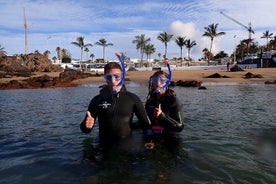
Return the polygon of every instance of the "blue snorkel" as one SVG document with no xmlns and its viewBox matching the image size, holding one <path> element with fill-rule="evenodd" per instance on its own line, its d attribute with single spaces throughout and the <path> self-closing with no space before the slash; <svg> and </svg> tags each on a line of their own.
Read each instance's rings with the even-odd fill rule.
<svg viewBox="0 0 276 184">
<path fill-rule="evenodd" d="M 121 64 L 122 70 L 122 77 L 120 82 L 116 88 L 114 89 L 114 93 L 117 93 L 119 89 L 123 86 L 125 78 L 126 71 L 125 68 L 124 62 L 120 54 L 119 53 L 115 53 L 115 54 L 118 58 Z"/>
<path fill-rule="evenodd" d="M 166 66 L 167 64 L 168 72 L 169 73 L 167 79 L 167 80 L 165 84 L 162 88 L 159 88 L 154 91 L 157 93 L 161 93 L 159 92 L 165 90 L 169 87 L 172 77 L 172 73 L 169 62 L 167 59 L 165 62 Z"/>
</svg>

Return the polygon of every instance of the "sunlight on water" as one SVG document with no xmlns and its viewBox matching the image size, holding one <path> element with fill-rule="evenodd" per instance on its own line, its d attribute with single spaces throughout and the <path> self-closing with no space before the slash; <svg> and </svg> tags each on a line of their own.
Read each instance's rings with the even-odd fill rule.
<svg viewBox="0 0 276 184">
<path fill-rule="evenodd" d="M 99 163 L 91 158 L 101 159 L 102 155 L 97 155 L 97 150 L 93 150 L 91 145 L 95 146 L 98 130 L 88 135 L 83 134 L 78 127 L 84 117 L 85 112 L 92 97 L 98 94 L 100 83 L 84 84 L 76 88 L 60 89 L 12 90 L 0 90 L 0 143 L 1 147 L 0 158 L 0 183 L 159 183 L 272 183 L 276 181 L 276 117 L 275 112 L 276 102 L 275 93 L 276 85 L 223 83 L 206 83 L 208 90 L 199 90 L 195 88 L 184 88 L 178 87 L 172 88 L 177 92 L 177 96 L 184 105 L 185 123 L 184 130 L 176 137 L 167 142 L 157 144 L 156 149 L 152 151 L 144 150 L 141 131 L 135 130 L 133 140 L 126 142 L 122 148 L 126 150 L 121 154 L 113 150 L 109 159 Z M 146 84 L 127 83 L 128 90 L 138 95 L 145 104 L 148 89 Z"/>
</svg>

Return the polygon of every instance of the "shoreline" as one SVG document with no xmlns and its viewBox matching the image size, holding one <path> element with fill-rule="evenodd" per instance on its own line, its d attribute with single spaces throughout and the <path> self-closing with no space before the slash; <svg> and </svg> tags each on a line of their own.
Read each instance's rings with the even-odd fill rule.
<svg viewBox="0 0 276 184">
<path fill-rule="evenodd" d="M 225 83 L 229 82 L 234 83 L 263 83 L 267 81 L 276 81 L 276 68 L 254 68 L 252 69 L 244 69 L 244 71 L 231 72 L 223 70 L 172 70 L 172 81 L 177 81 L 181 80 L 186 81 L 198 81 L 203 83 L 208 82 L 221 82 Z M 138 83 L 143 83 L 148 82 L 149 78 L 155 71 L 126 71 L 126 81 L 130 81 Z M 99 76 L 95 77 L 90 77 L 73 81 L 74 83 L 78 84 L 98 82 L 104 82 L 103 76 Z M 262 76 L 262 78 L 247 78 L 243 77 L 249 72 L 252 74 Z M 207 78 L 207 77 L 216 73 L 220 74 L 223 77 L 217 78 Z"/>
<path fill-rule="evenodd" d="M 252 68 L 250 69 L 244 69 L 244 71 L 240 71 L 232 72 L 220 69 L 200 70 L 172 70 L 172 82 L 183 81 L 194 81 L 203 83 L 235 83 L 239 84 L 256 83 L 276 83 L 276 68 Z M 126 74 L 125 81 L 127 82 L 144 83 L 148 83 L 149 77 L 156 71 L 127 71 Z M 70 83 L 75 86 L 83 84 L 96 83 L 105 83 L 103 75 L 98 75 L 94 72 L 85 72 L 93 75 L 87 78 L 74 80 Z M 59 77 L 60 72 L 36 72 L 30 77 L 15 77 L 11 76 L 10 78 L 0 78 L 0 84 L 7 83 L 13 80 L 22 81 L 29 78 L 33 77 L 37 77 L 45 75 L 52 77 Z M 259 77 L 245 78 L 245 75 L 249 73 Z M 219 78 L 208 78 L 208 76 L 216 74 L 220 76 Z M 168 70 L 163 70 L 166 72 Z"/>
</svg>

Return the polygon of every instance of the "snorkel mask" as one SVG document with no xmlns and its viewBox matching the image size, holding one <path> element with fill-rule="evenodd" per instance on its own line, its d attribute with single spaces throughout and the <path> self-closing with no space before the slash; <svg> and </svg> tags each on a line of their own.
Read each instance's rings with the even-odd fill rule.
<svg viewBox="0 0 276 184">
<path fill-rule="evenodd" d="M 107 82 L 116 81 L 120 81 L 120 82 L 113 90 L 114 95 L 116 93 L 120 90 L 124 83 L 126 70 L 125 69 L 124 61 L 123 60 L 119 53 L 115 53 L 115 54 L 118 58 L 121 64 L 122 72 L 121 76 L 120 74 L 114 74 L 110 75 L 110 74 L 105 75 L 105 77 L 104 77 L 106 81 Z"/>
<path fill-rule="evenodd" d="M 157 88 L 154 92 L 156 93 L 160 93 L 160 92 L 165 90 L 169 87 L 172 76 L 171 68 L 170 67 L 169 62 L 167 59 L 165 62 L 166 66 L 167 64 L 168 72 L 169 72 L 168 77 L 162 76 L 155 76 L 151 77 L 150 81 L 151 85 L 154 83 L 166 84 L 161 88 Z"/>
</svg>

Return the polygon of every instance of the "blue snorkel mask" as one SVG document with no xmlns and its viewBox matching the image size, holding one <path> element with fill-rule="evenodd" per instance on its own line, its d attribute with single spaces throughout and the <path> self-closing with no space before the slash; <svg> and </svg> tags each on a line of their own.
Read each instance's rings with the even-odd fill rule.
<svg viewBox="0 0 276 184">
<path fill-rule="evenodd" d="M 121 64 L 122 70 L 122 75 L 117 74 L 109 75 L 105 75 L 105 80 L 108 81 L 106 80 L 113 81 L 117 81 L 121 80 L 120 82 L 113 90 L 114 93 L 117 93 L 121 88 L 124 84 L 126 70 L 125 69 L 124 61 L 123 60 L 119 53 L 115 53 L 115 54 L 118 58 Z"/>
<path fill-rule="evenodd" d="M 156 76 L 157 77 L 152 77 L 150 82 L 153 83 L 155 82 L 156 84 L 157 82 L 163 84 L 161 83 L 165 83 L 165 84 L 162 88 L 158 88 L 153 92 L 157 93 L 161 93 L 159 92 L 166 90 L 169 86 L 172 78 L 172 74 L 171 69 L 169 63 L 168 59 L 167 61 L 166 59 L 165 63 L 167 66 L 169 75 L 168 73 L 168 77 L 164 78 Z"/>
</svg>

